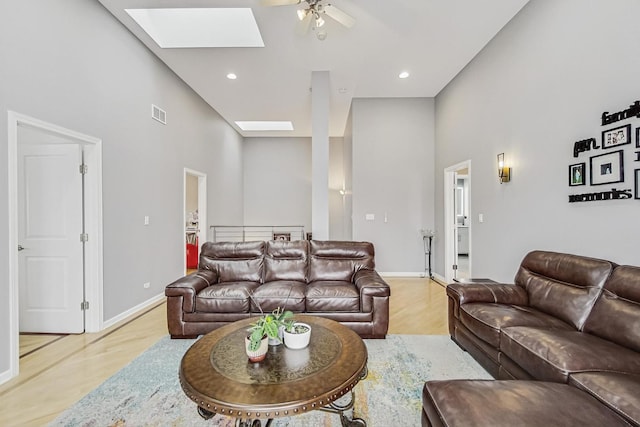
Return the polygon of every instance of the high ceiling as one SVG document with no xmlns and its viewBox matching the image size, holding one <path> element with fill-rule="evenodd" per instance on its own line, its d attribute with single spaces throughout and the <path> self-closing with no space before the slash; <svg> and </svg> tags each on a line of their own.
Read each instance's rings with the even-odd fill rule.
<svg viewBox="0 0 640 427">
<path fill-rule="evenodd" d="M 320 41 L 312 30 L 305 36 L 296 35 L 295 29 L 298 21 L 296 11 L 306 4 L 271 7 L 263 6 L 259 0 L 98 0 L 121 22 L 227 121 L 245 136 L 311 136 L 311 71 L 329 71 L 331 89 L 329 136 L 343 136 L 352 98 L 376 97 L 435 97 L 529 0 L 329 0 L 332 4 L 356 19 L 356 25 L 349 29 L 326 17 L 326 40 Z M 230 8 L 251 7 L 266 47 L 161 49 L 124 9 L 153 8 Z M 294 131 L 241 131 L 234 122 L 247 120 L 292 120 Z M 411 75 L 404 80 L 397 77 L 401 71 L 408 71 Z M 237 80 L 229 80 L 226 76 L 231 72 L 237 75 Z"/>
</svg>

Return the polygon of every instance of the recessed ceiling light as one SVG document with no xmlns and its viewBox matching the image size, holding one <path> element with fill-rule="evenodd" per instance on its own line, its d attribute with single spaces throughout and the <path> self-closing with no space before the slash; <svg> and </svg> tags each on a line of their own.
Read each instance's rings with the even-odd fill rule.
<svg viewBox="0 0 640 427">
<path fill-rule="evenodd" d="M 400 73 L 398 77 L 401 79 L 405 79 L 409 77 L 409 73 L 406 71 L 404 71 Z"/>
<path fill-rule="evenodd" d="M 233 80 L 237 79 L 237 75 L 233 73 L 228 73 L 226 77 L 231 80 Z"/>
<path fill-rule="evenodd" d="M 251 8 L 156 8 L 154 9 L 124 9 L 161 48 L 194 48 L 217 47 L 265 47 Z"/>
<path fill-rule="evenodd" d="M 293 131 L 293 126 L 291 121 L 236 121 L 235 123 L 239 126 L 241 130 L 246 131 Z"/>
</svg>

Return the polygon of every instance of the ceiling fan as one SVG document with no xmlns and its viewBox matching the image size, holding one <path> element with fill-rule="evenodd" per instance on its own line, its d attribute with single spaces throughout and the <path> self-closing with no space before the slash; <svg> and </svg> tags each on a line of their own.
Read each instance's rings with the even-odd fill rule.
<svg viewBox="0 0 640 427">
<path fill-rule="evenodd" d="M 319 29 L 324 26 L 325 22 L 323 16 L 327 16 L 346 27 L 351 29 L 355 24 L 355 19 L 343 11 L 329 3 L 322 0 L 262 0 L 262 4 L 266 6 L 282 6 L 306 3 L 304 8 L 297 11 L 299 22 L 296 28 L 296 33 L 303 35 L 307 34 L 313 23 L 315 29 Z M 326 31 L 318 30 L 317 37 L 321 40 L 326 39 Z"/>
</svg>

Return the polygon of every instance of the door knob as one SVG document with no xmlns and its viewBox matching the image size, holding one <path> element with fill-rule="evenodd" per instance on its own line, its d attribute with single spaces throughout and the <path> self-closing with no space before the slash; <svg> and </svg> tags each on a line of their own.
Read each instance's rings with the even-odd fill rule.
<svg viewBox="0 0 640 427">
<path fill-rule="evenodd" d="M 18 245 L 18 251 L 22 251 L 26 249 L 26 247 L 25 249 L 22 245 Z"/>
</svg>

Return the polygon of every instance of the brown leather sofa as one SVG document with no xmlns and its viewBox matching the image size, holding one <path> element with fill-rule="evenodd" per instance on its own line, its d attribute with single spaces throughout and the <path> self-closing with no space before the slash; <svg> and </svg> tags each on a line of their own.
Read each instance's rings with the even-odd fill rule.
<svg viewBox="0 0 640 427">
<path fill-rule="evenodd" d="M 545 251 L 533 251 L 524 258 L 516 275 L 514 284 L 450 284 L 447 288 L 449 303 L 449 328 L 452 339 L 468 352 L 494 377 L 504 381 L 427 381 L 423 390 L 423 407 L 422 422 L 423 426 L 462 425 L 473 420 L 472 425 L 509 425 L 508 420 L 521 419 L 516 425 L 640 425 L 640 267 L 620 266 L 608 261 Z M 542 420 L 555 420 L 550 424 L 545 424 Z"/>
<path fill-rule="evenodd" d="M 350 328 L 364 338 L 385 338 L 388 329 L 390 288 L 374 269 L 374 246 L 369 242 L 313 241 L 286 241 L 206 243 L 202 245 L 198 271 L 177 280 L 166 287 L 168 328 L 172 338 L 186 338 L 205 334 L 226 324 L 259 314 L 261 309 L 266 313 L 280 307 L 299 313 L 307 313 L 335 320 Z"/>
</svg>

